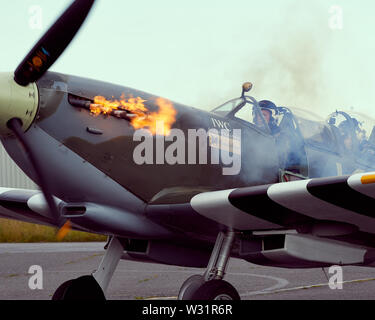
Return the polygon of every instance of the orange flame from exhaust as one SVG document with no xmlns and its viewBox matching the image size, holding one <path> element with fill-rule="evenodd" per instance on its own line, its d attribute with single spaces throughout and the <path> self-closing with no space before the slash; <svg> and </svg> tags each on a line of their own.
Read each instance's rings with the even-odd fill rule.
<svg viewBox="0 0 375 320">
<path fill-rule="evenodd" d="M 94 96 L 94 102 L 90 106 L 91 113 L 96 116 L 100 114 L 112 114 L 116 115 L 116 111 L 127 111 L 134 116 L 129 117 L 131 125 L 136 129 L 140 129 L 142 128 L 149 129 L 152 135 L 158 134 L 165 135 L 169 135 L 172 126 L 175 121 L 176 111 L 171 102 L 163 98 L 156 98 L 156 104 L 160 109 L 156 112 L 150 112 L 145 106 L 144 102 L 146 101 L 139 97 L 131 97 L 126 99 L 123 93 L 120 99 L 108 100 L 102 96 Z M 163 132 L 159 132 L 159 127 L 161 123 L 163 126 Z M 157 128 L 157 123 L 158 125 L 158 131 Z"/>
<path fill-rule="evenodd" d="M 72 229 L 71 222 L 68 220 L 67 220 L 64 225 L 60 228 L 56 236 L 56 237 L 58 241 L 62 241 L 65 237 L 70 231 Z"/>
</svg>

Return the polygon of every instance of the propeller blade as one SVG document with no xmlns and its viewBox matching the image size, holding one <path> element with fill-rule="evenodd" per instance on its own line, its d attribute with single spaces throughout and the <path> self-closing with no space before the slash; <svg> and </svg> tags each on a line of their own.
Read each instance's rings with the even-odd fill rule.
<svg viewBox="0 0 375 320">
<path fill-rule="evenodd" d="M 52 195 L 48 182 L 43 173 L 44 172 L 41 166 L 37 157 L 34 153 L 32 149 L 32 144 L 24 133 L 22 127 L 22 123 L 20 119 L 16 118 L 12 118 L 12 119 L 8 121 L 8 126 L 13 132 L 23 147 L 27 154 L 34 170 L 37 178 L 37 183 L 41 189 L 48 205 L 54 222 L 58 226 L 60 226 L 62 221 L 61 220 L 60 214 Z"/>
<path fill-rule="evenodd" d="M 27 55 L 17 68 L 14 74 L 14 80 L 20 85 L 25 86 L 32 82 L 34 82 L 40 78 L 58 58 L 69 44 L 81 26 L 88 14 L 95 0 L 76 0 L 60 17 L 50 28 Z"/>
</svg>

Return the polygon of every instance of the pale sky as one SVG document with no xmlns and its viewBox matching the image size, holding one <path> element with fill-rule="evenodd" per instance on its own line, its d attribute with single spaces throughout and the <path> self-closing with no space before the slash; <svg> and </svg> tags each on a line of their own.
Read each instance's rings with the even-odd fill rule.
<svg viewBox="0 0 375 320">
<path fill-rule="evenodd" d="M 88 18 L 75 39 L 50 70 L 106 81 L 138 89 L 195 107 L 208 110 L 228 100 L 240 95 L 242 82 L 251 81 L 254 85 L 251 93 L 257 100 L 270 99 L 278 105 L 293 106 L 310 110 L 324 117 L 336 109 L 345 108 L 368 113 L 375 119 L 375 20 L 373 16 L 375 2 L 371 0 L 303 0 L 233 0 L 229 1 L 215 0 L 157 0 L 126 1 L 122 0 L 97 0 Z M 18 0 L 5 2 L 1 11 L 0 27 L 2 38 L 0 71 L 13 71 L 29 50 L 57 17 L 72 2 L 68 0 L 49 1 L 45 0 Z M 42 14 L 42 29 L 32 29 L 30 22 L 35 20 L 35 13 L 28 11 L 34 6 L 39 6 Z M 338 7 L 342 12 L 341 29 L 331 29 L 332 21 L 338 23 L 337 17 L 338 11 L 331 12 L 332 5 Z"/>
</svg>

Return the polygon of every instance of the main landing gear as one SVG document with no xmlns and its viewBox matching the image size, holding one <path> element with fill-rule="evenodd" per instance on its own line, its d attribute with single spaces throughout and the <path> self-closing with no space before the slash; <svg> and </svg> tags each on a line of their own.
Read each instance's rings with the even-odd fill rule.
<svg viewBox="0 0 375 320">
<path fill-rule="evenodd" d="M 240 300 L 240 297 L 236 289 L 229 283 L 223 280 L 227 264 L 229 260 L 231 250 L 234 240 L 236 234 L 232 231 L 227 231 L 226 233 L 220 232 L 218 236 L 206 270 L 203 275 L 193 275 L 184 282 L 179 292 L 178 299 L 181 300 Z"/>
<path fill-rule="evenodd" d="M 184 282 L 179 292 L 178 299 L 181 300 L 240 300 L 240 297 L 236 289 L 229 283 L 223 280 L 235 237 L 234 231 L 219 232 L 206 270 L 203 275 L 193 275 Z M 112 237 L 110 241 L 105 254 L 99 266 L 98 270 L 91 275 L 84 276 L 71 280 L 65 282 L 57 289 L 52 298 L 54 300 L 105 300 L 105 293 L 114 272 L 123 254 L 124 248 L 119 239 Z"/>
<path fill-rule="evenodd" d="M 113 237 L 112 236 L 105 254 L 99 266 L 98 270 L 91 275 L 88 275 L 64 282 L 55 292 L 51 300 L 105 300 L 105 296 L 104 294 L 108 286 L 114 272 L 120 260 L 124 250 L 123 246 L 117 238 Z"/>
</svg>

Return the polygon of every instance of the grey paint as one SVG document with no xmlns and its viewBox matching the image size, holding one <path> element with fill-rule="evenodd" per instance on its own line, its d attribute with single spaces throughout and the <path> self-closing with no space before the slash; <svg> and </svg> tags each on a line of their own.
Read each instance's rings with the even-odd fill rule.
<svg viewBox="0 0 375 320">
<path fill-rule="evenodd" d="M 58 142 L 34 124 L 33 127 L 25 133 L 30 136 L 32 141 L 37 142 L 33 144 L 34 151 L 44 163 L 44 173 L 49 181 L 53 181 L 51 188 L 55 196 L 66 202 L 93 202 L 112 205 L 136 213 L 143 213 L 145 204 L 103 173 Z M 18 147 L 17 141 L 13 138 L 5 138 L 3 143 L 7 151 L 20 167 L 34 180 L 33 174 L 28 161 Z"/>
<path fill-rule="evenodd" d="M 78 206 L 84 206 L 86 209 L 83 214 L 75 215 L 63 215 L 73 223 L 99 233 L 111 235 L 116 235 L 121 237 L 140 238 L 169 238 L 174 235 L 166 229 L 139 214 L 128 212 L 126 208 L 120 209 L 108 206 L 100 205 L 93 203 L 79 203 Z"/>
<path fill-rule="evenodd" d="M 124 223 L 126 226 L 127 221 L 125 213 L 143 215 L 145 205 L 144 203 L 89 163 L 85 161 L 69 149 L 59 143 L 34 124 L 26 133 L 35 143 L 33 148 L 45 165 L 44 168 L 47 179 L 54 182 L 51 187 L 54 195 L 66 202 L 94 202 L 98 204 L 109 204 L 114 208 L 120 209 L 116 212 L 124 212 Z M 12 138 L 4 138 L 3 143 L 7 151 L 10 155 L 24 171 L 29 173 L 30 178 L 34 179 L 29 163 L 20 149 L 16 140 Z M 123 236 L 126 232 L 126 229 L 124 229 Z"/>
</svg>

